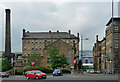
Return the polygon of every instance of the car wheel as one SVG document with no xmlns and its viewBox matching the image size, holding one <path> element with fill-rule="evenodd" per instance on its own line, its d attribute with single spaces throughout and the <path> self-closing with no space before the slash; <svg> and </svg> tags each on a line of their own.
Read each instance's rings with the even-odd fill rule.
<svg viewBox="0 0 120 82">
<path fill-rule="evenodd" d="M 39 79 L 38 75 L 37 77 L 36 75 L 36 79 Z"/>
<path fill-rule="evenodd" d="M 42 78 L 45 79 L 46 79 L 46 77 Z"/>
<path fill-rule="evenodd" d="M 27 80 L 31 79 L 27 76 L 27 78 L 26 76 Z"/>
<path fill-rule="evenodd" d="M 8 75 L 7 78 L 9 77 Z"/>
</svg>

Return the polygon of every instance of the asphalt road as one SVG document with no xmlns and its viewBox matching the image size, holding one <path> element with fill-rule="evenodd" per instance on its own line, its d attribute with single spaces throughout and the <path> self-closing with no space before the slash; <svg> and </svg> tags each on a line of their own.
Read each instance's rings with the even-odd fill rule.
<svg viewBox="0 0 120 82">
<path fill-rule="evenodd" d="M 118 75 L 106 75 L 92 74 L 88 74 L 84 75 L 86 74 L 82 75 L 73 75 L 69 74 L 65 74 L 62 76 L 57 76 L 53 77 L 52 75 L 47 75 L 47 78 L 45 79 L 38 79 L 41 80 L 118 80 Z M 27 80 L 25 76 L 11 76 L 8 78 L 0 78 L 0 79 L 5 80 Z M 29 79 L 32 80 L 37 80 L 35 79 Z"/>
</svg>

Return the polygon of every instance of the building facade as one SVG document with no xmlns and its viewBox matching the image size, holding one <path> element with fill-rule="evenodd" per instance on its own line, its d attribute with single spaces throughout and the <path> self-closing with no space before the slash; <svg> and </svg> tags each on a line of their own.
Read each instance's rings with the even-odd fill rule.
<svg viewBox="0 0 120 82">
<path fill-rule="evenodd" d="M 67 32 L 58 32 L 60 31 L 54 32 L 50 32 L 52 31 L 46 32 L 31 32 L 27 31 L 27 33 L 24 28 L 23 30 L 22 46 L 22 57 L 24 58 L 23 63 L 27 62 L 27 58 L 26 57 L 31 55 L 34 52 L 32 51 L 37 51 L 39 54 L 41 58 L 41 59 L 40 63 L 41 62 L 40 66 L 47 67 L 51 66 L 50 65 L 47 61 L 49 58 L 48 47 L 53 46 L 51 45 L 56 45 L 57 49 L 59 50 L 59 54 L 62 52 L 60 51 L 64 51 L 64 53 L 67 58 L 67 61 L 71 64 L 67 67 L 69 68 L 74 65 L 74 61 L 75 53 L 78 57 L 79 51 L 79 33 L 77 33 L 77 36 L 73 35 L 70 30 Z"/>
<path fill-rule="evenodd" d="M 98 70 L 102 71 L 101 70 L 101 41 L 98 40 L 98 35 L 96 35 L 96 43 L 94 44 L 93 51 L 93 67 L 95 71 Z"/>
<path fill-rule="evenodd" d="M 107 73 L 105 72 L 109 73 L 113 71 L 114 73 L 118 73 L 119 65 L 119 63 L 120 59 L 119 61 L 120 55 L 119 57 L 120 53 L 120 19 L 118 16 L 117 18 L 113 18 L 113 27 L 112 24 L 112 17 L 106 25 L 107 27 L 105 31 L 105 38 L 104 36 L 103 40 L 99 41 L 101 42 L 101 71 L 105 73 Z M 95 58 L 95 54 L 99 52 L 95 50 L 97 49 L 94 45 L 93 49 L 94 61 L 98 58 Z M 94 43 L 97 44 L 97 43 L 98 42 Z M 95 66 L 95 63 L 94 64 Z"/>
</svg>

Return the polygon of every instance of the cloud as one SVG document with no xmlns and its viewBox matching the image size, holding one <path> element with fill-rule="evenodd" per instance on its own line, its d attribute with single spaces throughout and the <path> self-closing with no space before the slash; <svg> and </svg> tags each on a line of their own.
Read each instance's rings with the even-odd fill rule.
<svg viewBox="0 0 120 82">
<path fill-rule="evenodd" d="M 68 2 L 64 3 L 46 2 L 42 2 L 38 3 L 34 2 L 35 3 L 25 2 L 21 2 L 17 3 L 4 3 L 4 5 L 8 6 L 11 10 L 11 18 L 12 43 L 12 50 L 13 52 L 17 52 L 22 51 L 22 29 L 25 28 L 26 30 L 33 31 L 50 31 L 48 30 L 55 31 L 59 30 L 62 31 L 66 31 L 66 33 L 69 29 L 73 32 L 72 33 L 76 35 L 78 32 L 84 36 L 84 38 L 87 37 L 90 39 L 88 41 L 84 41 L 84 49 L 89 50 L 91 50 L 93 45 L 95 41 L 95 35 L 99 33 L 100 37 L 101 40 L 104 35 L 105 27 L 106 22 L 107 23 L 111 16 L 110 12 L 111 8 L 110 10 L 111 3 L 87 3 Z M 3 41 L 4 43 L 4 40 Z"/>
</svg>

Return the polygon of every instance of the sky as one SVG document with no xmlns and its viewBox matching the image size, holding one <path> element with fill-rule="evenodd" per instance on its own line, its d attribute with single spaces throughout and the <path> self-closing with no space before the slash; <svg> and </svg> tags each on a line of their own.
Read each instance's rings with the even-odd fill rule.
<svg viewBox="0 0 120 82">
<path fill-rule="evenodd" d="M 89 40 L 83 41 L 83 46 L 84 50 L 92 50 L 94 44 L 96 40 L 96 35 L 99 35 L 99 40 L 103 40 L 102 39 L 105 35 L 106 24 L 110 19 L 112 15 L 111 14 L 111 2 L 69 2 L 27 2 L 6 2 L 2 1 L 4 2 L 0 2 L 0 26 L 0 51 L 4 51 L 5 45 L 5 9 L 7 8 L 11 9 L 11 42 L 12 52 L 22 52 L 22 29 L 26 29 L 27 31 L 34 32 L 48 32 L 50 29 L 52 32 L 56 32 L 58 30 L 61 32 L 68 32 L 68 30 L 71 30 L 71 33 L 75 35 L 77 35 L 77 33 L 80 33 L 80 37 L 82 34 L 83 38 L 89 38 Z M 118 2 L 114 3 L 114 16 L 117 17 L 118 15 Z"/>
</svg>

